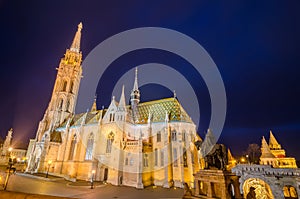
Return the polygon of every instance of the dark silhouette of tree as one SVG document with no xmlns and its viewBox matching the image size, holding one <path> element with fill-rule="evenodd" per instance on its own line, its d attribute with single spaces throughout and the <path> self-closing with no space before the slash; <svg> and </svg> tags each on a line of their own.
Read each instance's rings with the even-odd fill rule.
<svg viewBox="0 0 300 199">
<path fill-rule="evenodd" d="M 248 147 L 245 155 L 248 155 L 248 159 L 249 163 L 255 164 L 259 164 L 259 160 L 261 153 L 259 145 L 255 143 L 252 143 L 251 145 L 250 143 Z"/>
</svg>

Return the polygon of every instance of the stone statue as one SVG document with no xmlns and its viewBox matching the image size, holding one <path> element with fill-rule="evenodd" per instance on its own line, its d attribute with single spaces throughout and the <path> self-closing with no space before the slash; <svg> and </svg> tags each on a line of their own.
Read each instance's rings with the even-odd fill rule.
<svg viewBox="0 0 300 199">
<path fill-rule="evenodd" d="M 227 151 L 225 145 L 221 144 L 215 144 L 211 151 L 206 155 L 204 159 L 205 161 L 205 168 L 208 169 L 212 169 L 216 168 L 220 170 L 226 170 L 226 166 L 228 163 L 227 155 Z"/>
<path fill-rule="evenodd" d="M 250 191 L 248 193 L 246 197 L 246 199 L 256 199 L 255 187 L 254 189 L 254 187 L 250 187 Z"/>
</svg>

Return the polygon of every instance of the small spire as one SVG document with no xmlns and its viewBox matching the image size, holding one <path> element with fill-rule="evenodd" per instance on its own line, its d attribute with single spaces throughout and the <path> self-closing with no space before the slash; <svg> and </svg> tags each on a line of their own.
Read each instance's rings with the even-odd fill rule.
<svg viewBox="0 0 300 199">
<path fill-rule="evenodd" d="M 120 96 L 119 107 L 121 108 L 125 108 L 126 106 L 125 96 L 124 92 L 124 88 L 125 88 L 123 84 L 122 88 L 121 97 Z"/>
<path fill-rule="evenodd" d="M 72 44 L 70 48 L 71 51 L 79 53 L 80 51 L 80 45 L 81 35 L 81 31 L 83 27 L 82 23 L 81 21 L 78 25 L 78 28 L 74 38 Z"/>
<path fill-rule="evenodd" d="M 91 108 L 91 112 L 97 111 L 97 106 L 96 102 L 97 98 L 97 94 L 95 94 L 95 95 L 92 107 Z"/>
<path fill-rule="evenodd" d="M 173 91 L 173 95 L 174 99 L 178 96 L 176 96 L 176 91 L 174 89 Z"/>
<path fill-rule="evenodd" d="M 135 78 L 133 90 L 138 90 L 138 76 L 137 78 L 138 73 L 138 69 L 136 66 L 135 71 Z"/>
</svg>

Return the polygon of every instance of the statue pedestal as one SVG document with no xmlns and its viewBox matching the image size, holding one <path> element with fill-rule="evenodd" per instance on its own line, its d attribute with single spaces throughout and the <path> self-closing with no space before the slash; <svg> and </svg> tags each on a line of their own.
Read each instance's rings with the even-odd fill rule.
<svg viewBox="0 0 300 199">
<path fill-rule="evenodd" d="M 201 170 L 195 174 L 194 173 L 195 181 L 195 190 L 192 196 L 188 196 L 185 198 L 211 198 L 209 199 L 218 198 L 226 199 L 239 198 L 243 198 L 240 193 L 238 177 L 234 174 L 229 171 L 206 169 L 205 170 Z"/>
</svg>

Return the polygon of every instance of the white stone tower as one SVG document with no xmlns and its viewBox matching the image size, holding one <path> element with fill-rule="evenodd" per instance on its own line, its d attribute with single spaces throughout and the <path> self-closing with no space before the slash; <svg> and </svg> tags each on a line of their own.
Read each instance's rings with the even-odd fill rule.
<svg viewBox="0 0 300 199">
<path fill-rule="evenodd" d="M 50 102 L 45 112 L 43 119 L 40 121 L 36 136 L 35 141 L 34 147 L 32 147 L 32 152 L 28 164 L 27 171 L 34 172 L 44 169 L 45 162 L 45 158 L 49 152 L 50 148 L 53 150 L 58 147 L 54 140 L 51 139 L 51 132 L 57 127 L 65 121 L 74 115 L 75 107 L 79 88 L 80 82 L 82 75 L 82 53 L 80 50 L 80 43 L 81 37 L 82 23 L 80 23 L 70 48 L 66 50 L 64 57 L 60 61 L 59 67 L 57 69 L 57 75 L 54 86 Z"/>
<path fill-rule="evenodd" d="M 50 102 L 42 120 L 39 125 L 37 136 L 37 141 L 40 141 L 45 133 L 45 132 L 50 131 L 66 120 L 70 115 L 74 114 L 75 108 L 79 87 L 80 82 L 82 75 L 82 68 L 81 64 L 82 60 L 82 54 L 80 50 L 80 42 L 81 38 L 82 22 L 79 25 L 71 46 L 70 49 L 67 49 L 65 55 L 61 60 L 59 65 L 56 79 Z"/>
</svg>

